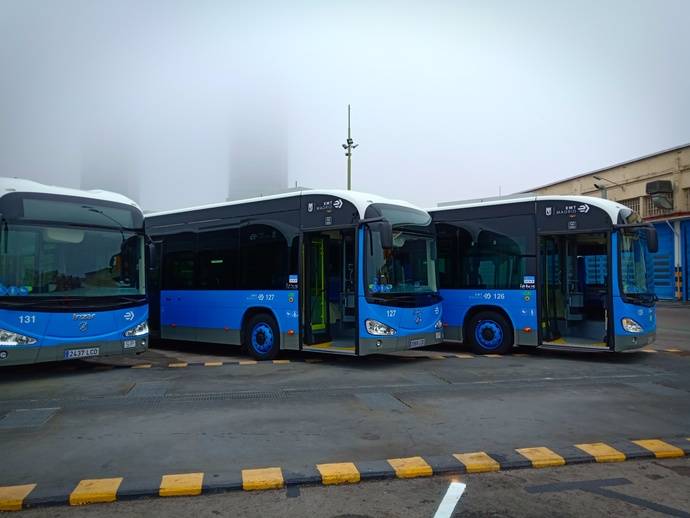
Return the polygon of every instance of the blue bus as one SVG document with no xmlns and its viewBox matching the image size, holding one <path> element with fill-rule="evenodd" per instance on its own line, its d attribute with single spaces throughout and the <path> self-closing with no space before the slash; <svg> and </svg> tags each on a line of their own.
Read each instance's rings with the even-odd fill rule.
<svg viewBox="0 0 690 518">
<path fill-rule="evenodd" d="M 44 185 L 31 181 L 13 178 L 0 178 L 0 366 L 26 364 L 92 357 L 141 353 L 148 347 L 148 307 L 146 291 L 145 240 L 142 212 L 134 202 L 118 194 L 102 191 L 84 191 Z"/>
<path fill-rule="evenodd" d="M 656 322 L 652 264 L 649 254 L 657 251 L 657 237 L 653 226 L 643 223 L 639 215 L 623 205 L 605 199 L 577 196 L 537 196 L 531 195 L 462 203 L 438 207 L 430 210 L 437 231 L 439 280 L 443 302 L 445 335 L 447 340 L 468 342 L 476 353 L 507 353 L 516 345 L 558 349 L 620 351 L 644 346 L 655 341 Z"/>
<path fill-rule="evenodd" d="M 435 239 L 430 214 L 407 203 L 351 191 L 309 190 L 146 215 L 146 231 L 158 250 L 150 281 L 152 336 L 164 339 L 240 345 L 258 360 L 275 358 L 281 350 L 299 350 L 350 355 L 362 355 L 399 351 L 438 343 L 443 340 L 440 299 L 436 283 Z"/>
</svg>

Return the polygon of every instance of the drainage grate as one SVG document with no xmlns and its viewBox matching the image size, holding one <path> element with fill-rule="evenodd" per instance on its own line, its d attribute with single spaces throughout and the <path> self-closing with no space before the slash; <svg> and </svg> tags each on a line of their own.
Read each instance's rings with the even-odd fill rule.
<svg viewBox="0 0 690 518">
<path fill-rule="evenodd" d="M 60 408 L 56 407 L 53 408 L 19 409 L 9 411 L 3 418 L 0 418 L 0 429 L 27 428 L 33 428 L 42 426 L 49 421 Z"/>
<path fill-rule="evenodd" d="M 227 400 L 247 399 L 256 400 L 273 400 L 286 398 L 286 394 L 280 390 L 273 392 L 222 392 L 202 393 L 190 394 L 166 395 L 164 399 L 167 401 L 204 401 Z"/>
</svg>

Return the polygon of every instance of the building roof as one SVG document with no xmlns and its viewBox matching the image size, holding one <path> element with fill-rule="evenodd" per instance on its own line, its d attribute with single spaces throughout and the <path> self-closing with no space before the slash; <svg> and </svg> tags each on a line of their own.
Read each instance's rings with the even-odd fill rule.
<svg viewBox="0 0 690 518">
<path fill-rule="evenodd" d="M 690 143 L 681 145 L 653 153 L 649 154 L 626 161 L 587 172 L 568 177 L 542 185 L 525 191 L 520 191 L 523 193 L 527 193 L 566 182 L 572 180 L 585 177 L 610 170 L 611 169 L 627 165 L 664 154 L 690 147 Z"/>
</svg>

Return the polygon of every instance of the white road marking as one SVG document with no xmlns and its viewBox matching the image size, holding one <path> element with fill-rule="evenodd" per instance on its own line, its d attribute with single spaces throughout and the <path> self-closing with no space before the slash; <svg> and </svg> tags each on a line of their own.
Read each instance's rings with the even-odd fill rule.
<svg viewBox="0 0 690 518">
<path fill-rule="evenodd" d="M 434 518 L 450 518 L 452 515 L 456 507 L 458 502 L 465 490 L 466 484 L 458 482 L 451 482 L 449 487 L 434 516 Z"/>
</svg>

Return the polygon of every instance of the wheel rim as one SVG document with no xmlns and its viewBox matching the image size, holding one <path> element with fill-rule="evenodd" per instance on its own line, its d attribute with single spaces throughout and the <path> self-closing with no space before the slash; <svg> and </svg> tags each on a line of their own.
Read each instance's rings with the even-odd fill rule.
<svg viewBox="0 0 690 518">
<path fill-rule="evenodd" d="M 253 328 L 251 334 L 251 345 L 254 350 L 260 353 L 266 353 L 272 348 L 274 341 L 274 336 L 273 331 L 269 325 L 265 323 L 258 323 Z"/>
<path fill-rule="evenodd" d="M 492 350 L 497 348 L 503 343 L 503 331 L 500 325 L 496 322 L 492 320 L 482 320 L 476 325 L 474 334 L 476 342 L 483 348 Z"/>
</svg>

